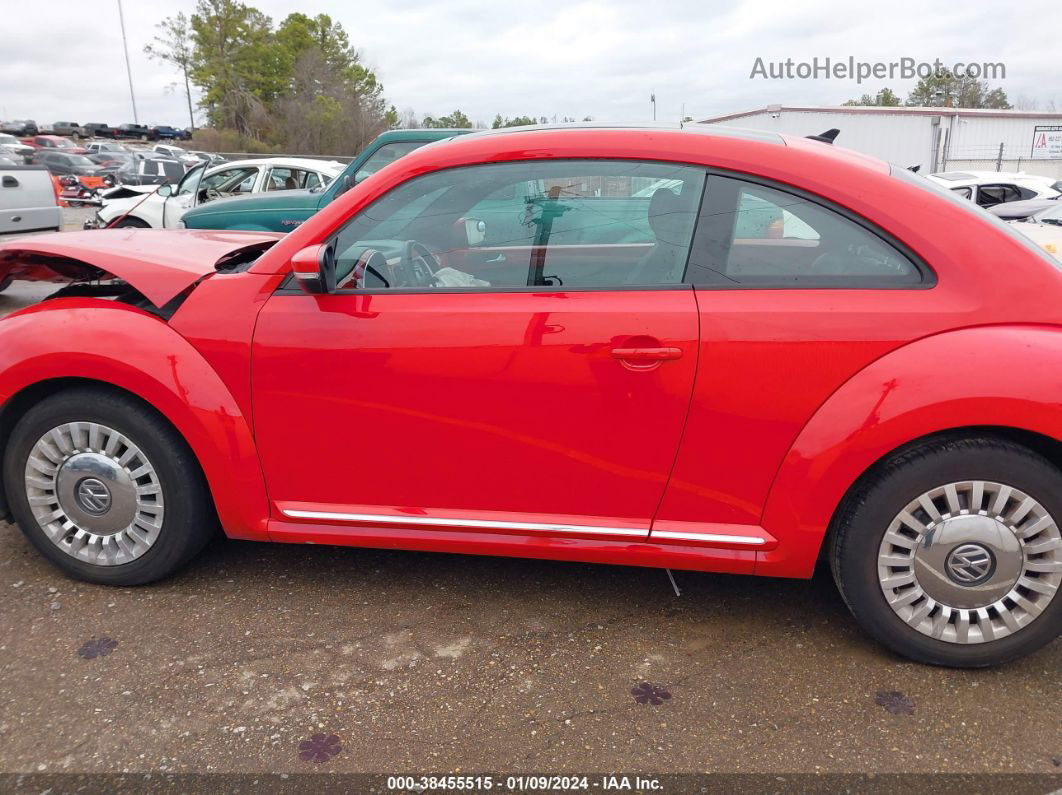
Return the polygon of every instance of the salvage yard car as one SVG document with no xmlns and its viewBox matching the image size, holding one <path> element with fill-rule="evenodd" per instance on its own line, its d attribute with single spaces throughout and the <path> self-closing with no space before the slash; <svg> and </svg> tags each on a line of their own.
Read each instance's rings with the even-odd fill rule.
<svg viewBox="0 0 1062 795">
<path fill-rule="evenodd" d="M 1062 202 L 1053 202 L 1045 209 L 1019 222 L 1014 223 L 1013 228 L 1030 239 L 1056 257 L 1062 260 Z"/>
<path fill-rule="evenodd" d="M 0 234 L 61 230 L 63 225 L 62 213 L 50 173 L 41 166 L 5 163 L 0 165 Z M 0 289 L 6 288 L 10 281 L 4 276 L 0 276 Z"/>
<path fill-rule="evenodd" d="M 975 171 L 932 173 L 927 178 L 952 191 L 957 195 L 970 200 L 983 207 L 990 208 L 1005 203 L 1058 197 L 1062 191 L 1062 182 L 1048 177 L 1018 173 Z"/>
<path fill-rule="evenodd" d="M 472 132 L 468 129 L 414 129 L 385 132 L 375 139 L 327 187 L 321 185 L 303 190 L 293 190 L 278 194 L 261 194 L 195 208 L 185 215 L 182 222 L 186 228 L 214 229 L 236 229 L 289 232 L 351 187 L 400 157 L 429 143 Z"/>
<path fill-rule="evenodd" d="M 3 449 L 3 506 L 38 550 L 73 578 L 128 586 L 161 578 L 188 562 L 212 535 L 216 516 L 230 538 L 520 556 L 806 579 L 823 556 L 859 625 L 888 648 L 921 662 L 977 667 L 1012 660 L 1052 641 L 1062 628 L 1062 403 L 1062 271 L 1057 263 L 999 220 L 906 170 L 816 141 L 714 127 L 681 130 L 594 127 L 477 133 L 409 153 L 348 191 L 286 236 L 261 232 L 117 230 L 52 235 L 0 243 L 0 277 L 76 280 L 53 298 L 0 320 L 0 445 Z M 479 212 L 520 195 L 523 213 L 498 240 Z M 742 213 L 769 207 L 784 221 L 738 236 Z M 601 212 L 612 201 L 628 207 L 620 220 Z"/>
<path fill-rule="evenodd" d="M 103 194 L 103 205 L 92 220 L 86 223 L 86 228 L 104 227 L 114 222 L 116 226 L 135 227 L 172 228 L 178 226 L 182 217 L 190 208 L 227 197 L 236 197 L 264 191 L 278 191 L 324 187 L 344 169 L 339 162 L 299 158 L 269 158 L 228 162 L 218 166 L 193 168 L 181 177 L 179 183 L 164 185 L 157 189 L 150 186 L 134 188 L 118 187 Z"/>
</svg>

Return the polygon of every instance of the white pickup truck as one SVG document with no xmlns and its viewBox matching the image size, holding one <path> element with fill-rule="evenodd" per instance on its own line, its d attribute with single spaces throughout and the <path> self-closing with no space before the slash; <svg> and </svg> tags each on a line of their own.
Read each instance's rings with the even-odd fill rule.
<svg viewBox="0 0 1062 795">
<path fill-rule="evenodd" d="M 62 212 L 50 173 L 43 166 L 29 165 L 0 165 L 0 236 L 12 233 L 51 230 L 61 230 L 63 223 Z"/>
<path fill-rule="evenodd" d="M 44 167 L 33 165 L 12 165 L 0 162 L 0 239 L 7 234 L 25 232 L 60 230 L 63 224 L 62 211 L 51 175 Z M 10 279 L 2 279 L 0 283 L 0 293 L 10 285 Z"/>
</svg>

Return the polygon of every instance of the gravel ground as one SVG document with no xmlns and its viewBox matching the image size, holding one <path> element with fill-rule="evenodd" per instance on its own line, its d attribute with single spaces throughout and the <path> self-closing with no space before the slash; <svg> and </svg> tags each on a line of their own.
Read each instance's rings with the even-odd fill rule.
<svg viewBox="0 0 1062 795">
<path fill-rule="evenodd" d="M 1062 683 L 1062 642 L 999 670 L 959 671 L 921 666 L 898 659 L 865 638 L 848 615 L 825 572 L 808 582 L 675 572 L 682 596 L 674 596 L 664 571 L 448 555 L 218 541 L 184 571 L 161 584 L 133 589 L 101 588 L 67 580 L 36 554 L 15 527 L 0 526 L 0 772 L 122 771 L 439 773 L 444 772 L 870 772 L 1062 773 L 1062 732 L 1057 701 Z M 0 296 L 0 315 L 39 299 L 51 288 L 17 284 Z M 324 746 L 322 763 L 299 760 L 299 743 L 318 733 L 338 735 L 338 745 Z"/>
</svg>

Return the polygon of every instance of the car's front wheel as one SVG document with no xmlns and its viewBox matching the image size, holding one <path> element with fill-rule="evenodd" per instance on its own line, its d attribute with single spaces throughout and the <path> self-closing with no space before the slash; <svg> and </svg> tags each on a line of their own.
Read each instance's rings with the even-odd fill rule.
<svg viewBox="0 0 1062 795">
<path fill-rule="evenodd" d="M 1050 643 L 1062 630 L 1062 537 L 1058 521 L 1062 519 L 1062 472 L 1037 453 L 999 438 L 973 438 L 932 442 L 913 447 L 882 465 L 848 501 L 832 539 L 831 562 L 839 590 L 858 621 L 873 637 L 900 654 L 922 662 L 963 667 L 989 666 L 1012 660 Z"/>
<path fill-rule="evenodd" d="M 12 511 L 24 535 L 48 558 L 71 577 L 97 583 L 126 586 L 149 582 L 170 574 L 198 552 L 215 531 L 217 525 L 205 480 L 188 445 L 164 419 L 128 395 L 92 388 L 77 388 L 55 394 L 34 405 L 14 427 L 3 460 L 4 488 Z"/>
</svg>

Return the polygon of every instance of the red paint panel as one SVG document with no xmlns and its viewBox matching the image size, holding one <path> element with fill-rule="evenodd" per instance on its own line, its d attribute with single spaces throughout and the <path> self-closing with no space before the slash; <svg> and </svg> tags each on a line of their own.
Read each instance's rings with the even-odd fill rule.
<svg viewBox="0 0 1062 795">
<path fill-rule="evenodd" d="M 543 536 L 528 536 L 385 527 L 360 528 L 353 534 L 349 528 L 274 520 L 269 523 L 269 535 L 276 541 L 467 554 L 474 554 L 620 565 L 641 566 L 752 575 L 755 564 L 755 552 L 735 549 L 712 549 L 687 545 Z"/>
<path fill-rule="evenodd" d="M 276 295 L 267 302 L 256 323 L 253 367 L 256 435 L 272 500 L 399 507 L 404 510 L 482 511 L 521 514 L 589 517 L 579 524 L 611 523 L 648 528 L 673 462 L 688 405 L 696 360 L 697 319 L 691 289 L 617 292 L 342 295 Z M 611 356 L 612 348 L 650 345 L 680 349 L 681 357 L 633 370 Z"/>
</svg>

